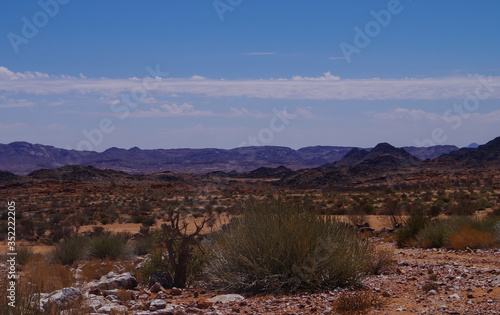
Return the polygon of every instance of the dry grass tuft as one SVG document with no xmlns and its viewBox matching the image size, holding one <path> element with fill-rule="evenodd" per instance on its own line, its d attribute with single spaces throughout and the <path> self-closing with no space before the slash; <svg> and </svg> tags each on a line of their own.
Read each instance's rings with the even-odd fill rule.
<svg viewBox="0 0 500 315">
<path fill-rule="evenodd" d="M 357 291 L 353 292 L 342 292 L 333 304 L 333 308 L 336 313 L 341 314 L 366 314 L 370 309 L 375 308 L 380 308 L 383 304 L 383 300 L 376 294 L 370 291 Z"/>
<path fill-rule="evenodd" d="M 392 273 L 397 262 L 394 256 L 394 251 L 390 249 L 385 248 L 381 249 L 376 249 L 371 255 L 369 264 L 368 269 L 368 274 L 378 275 L 383 274 L 388 274 Z"/>
<path fill-rule="evenodd" d="M 132 261 L 113 261 L 109 258 L 103 260 L 95 258 L 84 263 L 81 268 L 81 274 L 83 281 L 88 282 L 99 279 L 103 276 L 107 274 L 112 271 L 116 273 L 132 272 L 134 269 L 134 265 Z"/>
<path fill-rule="evenodd" d="M 476 249 L 479 248 L 489 248 L 494 247 L 496 241 L 494 236 L 492 233 L 485 231 L 481 231 L 467 226 L 463 228 L 456 234 L 450 236 L 450 244 L 453 249 L 458 250 L 464 250 L 468 248 Z"/>
<path fill-rule="evenodd" d="M 52 264 L 42 257 L 37 257 L 25 265 L 22 276 L 25 282 L 29 282 L 39 288 L 40 292 L 52 292 L 66 287 L 70 287 L 76 281 L 70 267 L 57 264 Z"/>
</svg>

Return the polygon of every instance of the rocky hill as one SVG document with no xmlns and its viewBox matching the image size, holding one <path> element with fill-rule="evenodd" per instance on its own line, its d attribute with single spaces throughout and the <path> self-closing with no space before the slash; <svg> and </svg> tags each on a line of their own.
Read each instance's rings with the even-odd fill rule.
<svg viewBox="0 0 500 315">
<path fill-rule="evenodd" d="M 481 145 L 476 148 L 463 148 L 459 150 L 443 155 L 443 157 L 448 157 L 453 159 L 459 163 L 464 166 L 471 167 L 487 167 L 500 166 L 500 136 L 494 139 L 483 145 Z"/>
<path fill-rule="evenodd" d="M 67 165 L 76 165 L 91 166 L 101 169 L 109 169 L 126 172 L 130 174 L 149 174 L 167 171 L 186 173 L 204 174 L 215 171 L 246 173 L 262 167 L 275 168 L 281 166 L 294 170 L 330 165 L 342 159 L 348 153 L 354 149 L 353 147 L 321 146 L 306 147 L 296 150 L 285 147 L 272 146 L 244 147 L 227 150 L 223 149 L 166 149 L 144 150 L 136 147 L 129 149 L 111 148 L 103 152 L 69 150 L 48 146 L 23 142 L 14 142 L 9 144 L 0 144 L 0 170 L 7 171 L 20 175 L 26 175 L 36 170 L 57 168 Z M 454 148 L 450 146 L 445 148 L 439 148 L 431 147 L 414 149 L 419 158 L 425 158 Z"/>
<path fill-rule="evenodd" d="M 125 173 L 112 170 L 103 170 L 95 168 L 91 166 L 70 165 L 55 169 L 43 169 L 32 172 L 28 176 L 29 178 L 43 180 L 52 180 L 70 182 L 93 182 L 93 183 L 106 181 L 110 182 L 120 178 L 129 178 L 130 175 Z"/>
<path fill-rule="evenodd" d="M 399 149 L 387 143 L 380 143 L 369 152 L 365 150 L 354 149 L 349 152 L 345 157 L 335 164 L 335 167 L 339 167 L 359 165 L 371 166 L 379 168 L 396 167 L 416 165 L 419 161 L 419 159 L 410 154 L 404 149 Z"/>
<path fill-rule="evenodd" d="M 425 147 L 416 147 L 412 146 L 402 147 L 404 149 L 409 153 L 414 156 L 422 160 L 430 159 L 434 159 L 439 157 L 445 154 L 447 154 L 453 151 L 459 150 L 458 146 L 450 145 L 435 145 L 437 146 Z"/>
</svg>

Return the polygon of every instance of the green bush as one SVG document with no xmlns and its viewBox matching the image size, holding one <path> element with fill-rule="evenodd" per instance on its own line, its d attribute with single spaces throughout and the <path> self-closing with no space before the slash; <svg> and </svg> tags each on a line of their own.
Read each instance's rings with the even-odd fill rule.
<svg viewBox="0 0 500 315">
<path fill-rule="evenodd" d="M 429 222 L 429 218 L 422 207 L 415 207 L 410 213 L 409 217 L 403 221 L 403 227 L 399 228 L 396 234 L 396 245 L 401 248 L 402 247 L 414 245 L 416 238 L 419 233 Z"/>
<path fill-rule="evenodd" d="M 51 259 L 64 265 L 71 265 L 77 261 L 84 258 L 87 254 L 87 246 L 89 239 L 86 237 L 78 237 L 74 238 L 66 238 L 56 244 L 54 249 L 50 254 Z"/>
<path fill-rule="evenodd" d="M 500 242 L 498 235 L 500 231 L 500 219 L 498 218 L 488 216 L 481 219 L 463 216 L 458 216 L 445 219 L 434 220 L 422 229 L 417 236 L 417 243 L 419 247 L 430 248 L 451 247 L 450 239 L 453 235 L 457 235 L 461 231 L 465 229 L 470 230 L 490 233 L 492 235 L 497 237 L 497 243 Z"/>
<path fill-rule="evenodd" d="M 431 222 L 420 230 L 417 237 L 417 241 L 416 245 L 420 247 L 427 248 L 434 248 L 449 247 L 449 241 L 450 235 L 454 234 L 458 231 L 458 227 L 456 224 L 456 217 L 453 222 L 448 219 L 438 219 Z"/>
<path fill-rule="evenodd" d="M 89 256 L 100 259 L 109 258 L 113 260 L 122 259 L 126 259 L 131 256 L 133 251 L 132 248 L 125 238 L 122 235 L 116 234 L 105 233 L 105 234 L 98 235 L 90 239 L 89 246 Z"/>
<path fill-rule="evenodd" d="M 330 218 L 319 217 L 301 203 L 279 200 L 271 200 L 267 202 L 261 202 L 251 199 L 245 205 L 241 214 L 223 231 L 215 233 L 211 239 L 211 256 L 208 262 L 208 273 L 225 284 L 226 288 L 241 291 L 260 291 L 293 292 L 299 290 L 315 291 L 357 284 L 366 273 L 372 249 L 366 241 L 361 240 L 343 224 L 337 222 Z"/>
</svg>

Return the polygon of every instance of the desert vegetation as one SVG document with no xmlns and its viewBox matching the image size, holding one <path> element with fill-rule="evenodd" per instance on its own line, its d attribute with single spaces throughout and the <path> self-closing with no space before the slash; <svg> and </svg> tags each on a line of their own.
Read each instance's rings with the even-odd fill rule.
<svg viewBox="0 0 500 315">
<path fill-rule="evenodd" d="M 119 274 L 130 272 L 138 279 L 141 290 L 147 290 L 158 282 L 165 291 L 174 288 L 204 292 L 242 293 L 246 296 L 335 293 L 335 303 L 327 303 L 332 312 L 347 313 L 349 308 L 364 312 L 387 307 L 387 294 L 366 290 L 366 283 L 381 277 L 400 277 L 402 251 L 435 249 L 471 253 L 477 250 L 496 250 L 500 244 L 500 185 L 495 176 L 490 176 L 487 184 L 483 173 L 460 174 L 446 183 L 432 177 L 416 174 L 414 179 L 387 186 L 332 187 L 325 189 L 279 187 L 261 179 L 209 179 L 205 182 L 186 180 L 175 184 L 148 180 L 121 182 L 110 185 L 88 183 L 72 184 L 53 182 L 2 187 L 2 202 L 9 196 L 16 196 L 16 203 L 24 205 L 17 214 L 18 237 L 24 245 L 17 248 L 20 277 L 19 305 L 25 310 L 23 314 L 37 314 L 40 294 L 97 281 L 112 273 Z M 441 294 L 446 291 L 440 283 L 442 277 L 436 273 L 428 275 L 417 289 L 425 294 L 433 290 Z M 74 300 L 70 308 L 74 314 L 84 313 L 89 309 L 82 300 Z M 117 293 L 124 304 L 135 291 L 123 289 Z M 3 209 L 0 213 L 0 225 L 6 226 L 6 215 Z M 46 248 L 41 254 L 32 249 L 38 247 Z"/>
<path fill-rule="evenodd" d="M 300 203 L 286 202 L 279 199 L 261 202 L 251 199 L 243 207 L 241 213 L 223 230 L 214 234 L 211 239 L 210 258 L 208 263 L 211 275 L 224 283 L 227 288 L 240 291 L 263 292 L 294 292 L 300 290 L 314 291 L 332 289 L 341 286 L 357 285 L 366 272 L 372 250 L 368 242 L 359 239 L 350 229 L 330 217 L 324 218 L 317 215 L 315 210 Z"/>
</svg>

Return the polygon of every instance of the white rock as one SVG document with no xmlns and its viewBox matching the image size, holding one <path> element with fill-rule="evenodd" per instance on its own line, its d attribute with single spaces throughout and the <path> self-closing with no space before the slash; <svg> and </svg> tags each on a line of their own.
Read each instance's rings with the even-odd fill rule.
<svg viewBox="0 0 500 315">
<path fill-rule="evenodd" d="M 436 290 L 430 290 L 427 294 L 431 296 L 433 295 L 437 295 L 438 294 Z"/>
<path fill-rule="evenodd" d="M 212 303 L 220 302 L 224 304 L 225 303 L 236 302 L 241 301 L 246 299 L 242 296 L 237 294 L 226 294 L 224 295 L 219 295 L 212 298 L 208 299 L 209 302 L 214 302 Z"/>
<path fill-rule="evenodd" d="M 99 281 L 95 281 L 90 283 L 86 286 L 88 290 L 97 289 L 101 291 L 108 290 L 119 289 L 117 288 L 132 289 L 137 286 L 137 281 L 135 277 L 130 273 L 124 273 L 117 276 L 114 272 L 110 272 L 107 276 L 103 276 Z"/>
<path fill-rule="evenodd" d="M 98 309 L 98 313 L 110 314 L 113 312 L 127 312 L 128 310 L 128 308 L 122 305 L 112 304 L 101 307 L 101 308 Z"/>
<path fill-rule="evenodd" d="M 170 306 L 166 307 L 167 308 L 157 310 L 157 313 L 160 315 L 164 315 L 165 313 L 165 315 L 169 314 L 167 315 L 174 314 L 176 312 L 174 308 L 175 307 Z"/>
<path fill-rule="evenodd" d="M 455 293 L 455 294 L 450 295 L 449 298 L 458 299 L 460 299 L 460 296 L 459 295 Z"/>
<path fill-rule="evenodd" d="M 150 304 L 150 310 L 155 311 L 160 309 L 164 309 L 165 308 L 167 304 L 164 300 L 156 299 L 154 300 L 152 300 Z"/>
<path fill-rule="evenodd" d="M 45 311 L 49 310 L 53 305 L 57 305 L 57 307 L 61 308 L 65 308 L 68 304 L 81 298 L 82 294 L 79 289 L 70 287 L 71 288 L 64 288 L 60 290 L 55 291 L 47 295 L 40 300 L 40 307 Z"/>
</svg>

